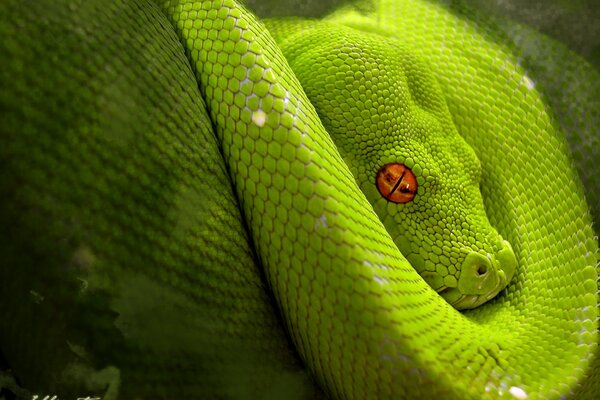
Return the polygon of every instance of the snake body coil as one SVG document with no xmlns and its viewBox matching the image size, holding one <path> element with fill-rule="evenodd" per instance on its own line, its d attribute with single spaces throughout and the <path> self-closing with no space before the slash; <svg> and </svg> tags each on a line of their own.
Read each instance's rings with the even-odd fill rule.
<svg viewBox="0 0 600 400">
<path fill-rule="evenodd" d="M 421 0 L 374 1 L 369 8 L 343 8 L 320 21 L 269 20 L 265 26 L 234 1 L 8 1 L 0 2 L 1 71 L 0 226 L 5 227 L 0 242 L 0 363 L 9 365 L 12 373 L 0 375 L 0 385 L 18 394 L 55 392 L 62 398 L 96 395 L 105 398 L 336 398 L 359 399 L 414 398 L 593 398 L 598 394 L 597 283 L 598 248 L 582 186 L 577 177 L 562 130 L 506 38 L 491 22 L 458 8 Z M 397 162 L 415 174 L 415 197 L 400 205 L 383 198 L 376 185 L 378 170 Z M 469 309 L 489 300 L 479 307 L 461 313 L 447 302 Z"/>
</svg>

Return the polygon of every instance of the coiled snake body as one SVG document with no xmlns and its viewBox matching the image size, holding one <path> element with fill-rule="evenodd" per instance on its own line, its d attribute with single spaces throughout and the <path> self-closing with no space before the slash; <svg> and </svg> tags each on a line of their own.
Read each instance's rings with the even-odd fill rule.
<svg viewBox="0 0 600 400">
<path fill-rule="evenodd" d="M 532 77 L 519 65 L 507 38 L 489 22 L 461 9 L 426 1 L 381 2 L 341 9 L 321 21 L 271 20 L 264 25 L 234 1 L 7 1 L 0 4 L 2 136 L 0 185 L 2 238 L 0 252 L 0 360 L 12 369 L 0 382 L 15 393 L 58 393 L 61 397 L 95 395 L 105 398 L 447 398 L 592 398 L 598 394 L 597 339 L 597 242 L 585 198 L 594 200 L 595 188 L 580 183 L 559 124 Z M 376 185 L 378 170 L 396 162 L 415 175 L 410 200 L 400 205 L 386 199 Z M 597 88 L 597 72 L 592 71 L 590 85 Z"/>
</svg>

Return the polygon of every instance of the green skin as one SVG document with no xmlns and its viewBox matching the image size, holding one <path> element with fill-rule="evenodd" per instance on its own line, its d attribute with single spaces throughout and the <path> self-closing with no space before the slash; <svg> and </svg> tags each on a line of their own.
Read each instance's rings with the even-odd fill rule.
<svg viewBox="0 0 600 400">
<path fill-rule="evenodd" d="M 485 213 L 479 186 L 481 178 L 481 165 L 472 149 L 457 132 L 441 91 L 430 70 L 399 42 L 352 29 L 317 23 L 311 29 L 301 22 L 303 30 L 293 35 L 280 35 L 283 39 L 279 43 L 286 58 L 357 182 L 402 253 L 425 280 L 458 310 L 477 307 L 495 296 L 508 285 L 516 270 L 516 259 L 511 246 L 491 225 Z M 391 204 L 374 189 L 375 176 L 383 165 L 395 162 L 407 165 L 415 174 L 419 187 L 417 196 L 407 204 Z M 267 25 L 273 33 L 297 31 L 293 23 L 286 24 L 275 20 L 271 28 L 267 20 Z"/>
<path fill-rule="evenodd" d="M 595 398 L 600 389 L 597 343 L 598 247 L 584 195 L 562 133 L 530 78 L 518 63 L 505 36 L 480 14 L 423 0 L 373 1 L 373 8 L 342 8 L 322 21 L 272 20 L 265 26 L 235 1 L 90 1 L 44 0 L 29 2 L 0 1 L 0 85 L 0 131 L 4 145 L 0 147 L 0 268 L 0 321 L 11 321 L 0 328 L 0 367 L 12 372 L 0 374 L 0 384 L 25 398 L 44 393 L 61 397 L 247 399 L 398 399 Z M 375 173 L 387 162 L 402 162 L 413 170 L 420 186 L 413 202 L 398 206 L 382 198 L 375 185 Z M 563 49 L 557 59 L 575 57 Z M 583 116 L 593 105 L 581 104 Z"/>
</svg>

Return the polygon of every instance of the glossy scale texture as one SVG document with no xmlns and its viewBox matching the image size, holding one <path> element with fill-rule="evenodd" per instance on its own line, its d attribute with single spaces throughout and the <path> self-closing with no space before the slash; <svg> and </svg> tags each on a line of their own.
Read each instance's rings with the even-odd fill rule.
<svg viewBox="0 0 600 400">
<path fill-rule="evenodd" d="M 0 226 L 5 227 L 0 242 L 0 362 L 10 365 L 14 382 L 2 373 L 0 383 L 27 398 L 33 393 L 55 393 L 64 398 L 94 395 L 104 398 L 367 399 L 593 398 L 598 394 L 597 323 L 597 244 L 583 190 L 574 171 L 562 130 L 518 60 L 505 34 L 480 14 L 427 1 L 378 1 L 366 7 L 344 8 L 321 21 L 268 21 L 267 28 L 234 0 L 202 1 L 5 1 L 0 3 L 1 115 Z M 362 171 L 347 147 L 334 138 L 332 115 L 358 130 L 365 118 L 385 127 L 384 113 L 367 105 L 384 101 L 371 93 L 364 109 L 332 110 L 323 111 L 300 75 L 319 69 L 319 58 L 311 69 L 293 70 L 294 59 L 285 59 L 285 40 L 308 38 L 309 34 L 368 45 L 395 62 L 421 109 L 405 126 L 426 135 L 425 127 L 446 126 L 454 139 L 439 142 L 458 159 L 452 172 L 466 183 L 479 180 L 480 192 L 458 199 L 431 200 L 432 218 L 448 213 L 460 221 L 460 243 L 478 251 L 456 255 L 436 237 L 435 224 L 417 224 L 408 240 L 391 228 L 401 212 L 378 194 L 373 177 L 385 162 L 404 162 L 421 180 L 414 203 L 432 190 L 425 173 L 432 157 L 380 160 Z M 508 246 L 472 231 L 473 225 L 498 234 L 512 246 L 517 270 L 505 291 L 474 310 L 459 312 L 433 290 L 410 263 L 435 262 L 443 283 L 456 265 L 465 263 L 477 274 L 487 252 L 510 264 Z M 364 150 L 386 141 L 368 131 Z M 341 72 L 359 72 L 360 59 Z M 474 216 L 461 206 L 473 203 Z M 326 43 L 312 39 L 315 48 Z"/>
</svg>

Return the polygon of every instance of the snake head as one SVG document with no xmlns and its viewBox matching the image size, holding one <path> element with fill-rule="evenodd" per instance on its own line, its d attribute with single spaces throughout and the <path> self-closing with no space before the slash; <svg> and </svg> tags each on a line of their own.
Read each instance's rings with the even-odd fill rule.
<svg viewBox="0 0 600 400">
<path fill-rule="evenodd" d="M 495 254 L 482 254 L 478 252 L 472 251 L 467 254 L 462 264 L 458 281 L 456 287 L 446 287 L 438 288 L 438 292 L 451 304 L 458 309 L 467 309 L 474 308 L 482 304 L 495 297 L 500 291 L 506 287 L 511 280 L 515 272 L 517 263 L 512 247 L 508 241 L 502 239 L 499 248 Z"/>
<path fill-rule="evenodd" d="M 415 180 L 420 183 L 413 199 L 404 203 L 394 203 L 389 197 L 377 196 L 369 190 L 367 184 L 362 185 L 375 210 L 402 253 L 428 284 L 456 309 L 469 309 L 477 307 L 493 298 L 510 283 L 516 271 L 517 261 L 511 244 L 498 233 L 487 216 L 480 188 L 481 167 L 478 159 L 460 136 L 456 135 L 447 144 L 448 136 L 434 147 L 444 150 L 432 154 L 419 144 L 412 144 L 410 154 L 412 168 L 415 172 Z M 406 161 L 405 150 L 401 147 L 391 153 L 397 159 Z M 463 154 L 459 157 L 446 157 L 459 149 Z M 401 183 L 392 187 L 402 187 Z"/>
<path fill-rule="evenodd" d="M 401 252 L 427 283 L 457 309 L 474 308 L 493 298 L 508 285 L 515 272 L 517 262 L 512 247 L 493 226 L 486 212 L 480 187 L 482 182 L 482 164 L 473 150 L 460 135 L 454 123 L 454 118 L 472 118 L 476 116 L 452 116 L 439 84 L 425 63 L 417 57 L 418 51 L 397 40 L 359 31 L 351 28 L 329 26 L 306 31 L 287 43 L 284 53 L 305 91 L 358 183 Z"/>
</svg>

